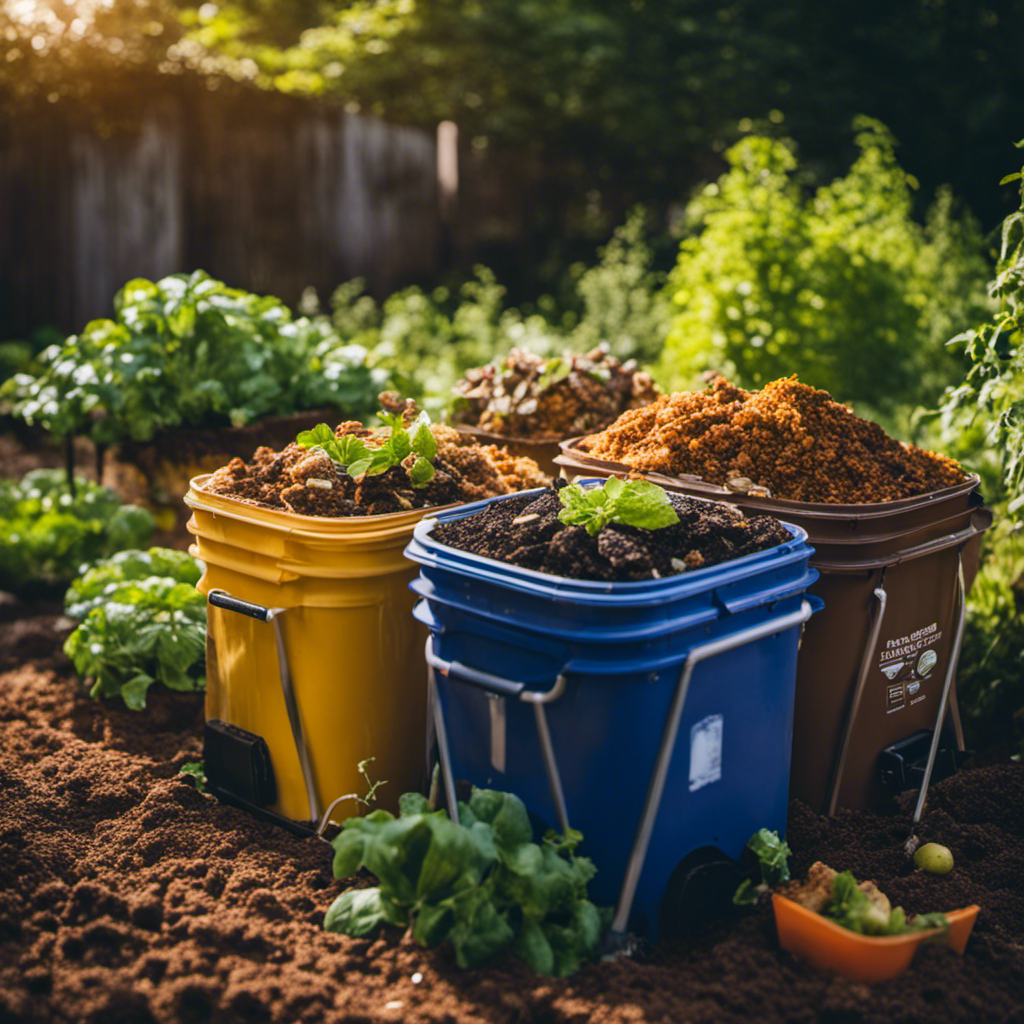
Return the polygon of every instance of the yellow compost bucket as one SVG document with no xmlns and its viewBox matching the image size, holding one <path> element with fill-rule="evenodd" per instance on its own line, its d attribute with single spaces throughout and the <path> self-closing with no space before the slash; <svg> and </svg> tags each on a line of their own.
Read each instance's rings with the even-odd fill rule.
<svg viewBox="0 0 1024 1024">
<path fill-rule="evenodd" d="M 314 821 L 341 795 L 365 793 L 367 785 L 357 766 L 369 757 L 371 779 L 387 781 L 378 792 L 379 803 L 397 810 L 397 796 L 421 786 L 425 765 L 426 694 L 425 631 L 411 615 L 415 597 L 408 588 L 418 569 L 402 555 L 416 525 L 431 509 L 377 516 L 325 519 L 259 507 L 202 489 L 209 476 L 194 477 L 185 500 L 192 513 L 187 527 L 197 540 L 190 550 L 206 566 L 198 587 L 208 598 L 207 685 L 207 777 L 211 777 L 210 735 L 214 723 L 231 747 L 227 771 L 247 777 L 214 791 L 252 809 L 300 823 Z M 339 808 L 339 815 L 359 813 L 354 801 Z"/>
</svg>

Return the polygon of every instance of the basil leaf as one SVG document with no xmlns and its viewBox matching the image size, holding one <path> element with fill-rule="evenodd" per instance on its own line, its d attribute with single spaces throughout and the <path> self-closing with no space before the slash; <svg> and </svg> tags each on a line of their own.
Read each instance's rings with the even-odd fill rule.
<svg viewBox="0 0 1024 1024">
<path fill-rule="evenodd" d="M 408 474 L 413 487 L 421 487 L 425 486 L 434 478 L 435 472 L 434 466 L 425 458 L 421 456 L 417 458 Z"/>
</svg>

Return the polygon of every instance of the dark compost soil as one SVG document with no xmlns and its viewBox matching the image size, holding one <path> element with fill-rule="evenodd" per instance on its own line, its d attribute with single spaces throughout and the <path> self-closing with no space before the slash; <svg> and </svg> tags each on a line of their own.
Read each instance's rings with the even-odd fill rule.
<svg viewBox="0 0 1024 1024">
<path fill-rule="evenodd" d="M 592 537 L 583 526 L 566 526 L 557 517 L 562 508 L 557 492 L 566 482 L 557 480 L 555 486 L 536 497 L 508 498 L 472 515 L 437 524 L 432 534 L 437 541 L 461 550 L 564 577 L 589 580 L 634 581 L 665 577 L 714 565 L 790 541 L 792 535 L 776 518 L 767 515 L 746 517 L 733 505 L 690 498 L 671 493 L 667 495 L 680 518 L 677 524 L 653 530 L 612 523 Z"/>
<path fill-rule="evenodd" d="M 845 812 L 832 822 L 794 804 L 788 836 L 798 874 L 817 858 L 877 882 L 909 911 L 948 910 L 977 901 L 982 910 L 963 959 L 940 947 L 925 947 L 904 978 L 868 987 L 814 969 L 778 949 L 769 907 L 711 926 L 697 938 L 656 947 L 647 963 L 627 959 L 591 966 L 560 982 L 536 976 L 510 956 L 479 972 L 459 972 L 447 951 L 426 952 L 396 933 L 371 942 L 324 933 L 321 915 L 347 883 L 331 878 L 329 849 L 316 840 L 301 840 L 202 795 L 176 773 L 182 763 L 199 755 L 202 698 L 153 690 L 144 715 L 86 698 L 58 648 L 69 623 L 52 616 L 0 624 L 0 1022 L 280 1022 L 654 1022 L 945 1022 L 1024 1024 L 1024 765 L 1008 763 L 967 771 L 935 786 L 920 835 L 950 845 L 957 865 L 946 878 L 908 872 L 902 849 L 910 819 Z"/>
</svg>

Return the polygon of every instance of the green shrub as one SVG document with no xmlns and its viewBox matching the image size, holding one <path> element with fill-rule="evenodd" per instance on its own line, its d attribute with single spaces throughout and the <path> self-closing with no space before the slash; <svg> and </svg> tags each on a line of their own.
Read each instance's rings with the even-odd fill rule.
<svg viewBox="0 0 1024 1024">
<path fill-rule="evenodd" d="M 174 275 L 155 283 L 141 278 L 128 282 L 115 297 L 115 319 L 91 321 L 82 332 L 42 352 L 40 373 L 15 375 L 0 391 L 18 416 L 44 426 L 56 436 L 85 433 L 98 443 L 150 439 L 158 430 L 171 427 L 228 424 L 240 426 L 269 415 L 282 415 L 303 409 L 332 406 L 354 419 L 367 415 L 376 407 L 376 394 L 384 380 L 365 365 L 365 350 L 342 342 L 326 320 L 295 319 L 279 300 L 230 288 L 198 270 L 190 275 Z"/>
<path fill-rule="evenodd" d="M 751 136 L 727 151 L 730 170 L 689 204 L 686 218 L 696 231 L 684 240 L 667 288 L 677 308 L 659 374 L 671 386 L 686 385 L 705 369 L 719 370 L 754 388 L 776 377 L 797 373 L 803 382 L 828 390 L 840 399 L 860 402 L 885 411 L 897 404 L 934 401 L 944 386 L 959 376 L 958 363 L 941 345 L 952 323 L 965 323 L 986 307 L 982 284 L 986 271 L 977 230 L 970 220 L 956 221 L 948 193 L 939 196 L 923 228 L 911 218 L 912 179 L 897 166 L 890 134 L 875 121 L 857 119 L 859 155 L 847 176 L 807 194 L 792 143 Z"/>
<path fill-rule="evenodd" d="M 962 460 L 987 474 L 989 502 L 997 502 L 997 525 L 986 539 L 982 568 L 970 595 L 968 624 L 960 667 L 959 691 L 966 720 L 978 746 L 1005 742 L 1024 754 L 1024 171 L 1004 177 L 1003 182 L 1021 181 L 1020 208 L 1003 222 L 999 259 L 988 291 L 999 307 L 987 321 L 956 336 L 949 345 L 965 349 L 969 367 L 965 381 L 947 393 L 940 424 L 947 435 L 959 431 L 954 451 Z"/>
<path fill-rule="evenodd" d="M 981 568 L 969 595 L 967 623 L 958 673 L 957 689 L 969 747 L 980 750 L 996 747 L 1024 754 L 1024 527 L 1000 516 L 1006 505 L 996 509 L 997 522 L 985 539 Z"/>
<path fill-rule="evenodd" d="M 30 472 L 19 482 L 0 479 L 0 588 L 21 592 L 40 586 L 65 584 L 75 577 L 81 565 L 109 555 L 124 548 L 136 547 L 149 541 L 154 525 L 153 517 L 145 510 L 133 505 L 124 505 L 114 492 L 81 478 L 76 479 L 75 495 L 70 494 L 64 471 L 43 469 Z"/>
</svg>

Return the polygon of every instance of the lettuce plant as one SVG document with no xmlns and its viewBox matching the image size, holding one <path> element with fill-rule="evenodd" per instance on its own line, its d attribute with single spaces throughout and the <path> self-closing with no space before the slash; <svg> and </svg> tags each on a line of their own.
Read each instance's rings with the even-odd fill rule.
<svg viewBox="0 0 1024 1024">
<path fill-rule="evenodd" d="M 325 929 L 353 936 L 375 935 L 385 925 L 411 928 L 414 940 L 428 948 L 450 940 L 460 967 L 476 967 L 505 950 L 512 950 L 537 972 L 557 976 L 570 974 L 595 952 L 603 929 L 602 913 L 586 898 L 586 886 L 596 870 L 590 860 L 573 853 L 582 837 L 577 832 L 566 838 L 551 833 L 537 845 L 524 804 L 513 794 L 474 788 L 468 804 L 459 803 L 459 825 L 442 812 L 430 812 L 427 800 L 419 794 L 402 795 L 398 819 L 384 809 L 346 821 L 334 842 L 334 877 L 345 878 L 366 867 L 380 882 L 373 888 L 348 889 L 335 900 L 325 916 Z"/>
<path fill-rule="evenodd" d="M 174 550 L 153 548 L 148 551 L 128 550 L 91 568 L 69 588 L 64 602 L 67 614 L 84 620 L 67 639 L 64 649 L 80 676 L 91 681 L 90 695 L 97 698 L 119 696 L 132 711 L 144 709 L 148 687 L 158 682 L 177 691 L 194 691 L 205 687 L 206 600 L 195 587 L 202 573 L 192 556 Z"/>
<path fill-rule="evenodd" d="M 135 547 L 148 541 L 154 526 L 153 518 L 145 509 L 132 505 L 124 505 L 114 491 L 77 477 L 74 495 L 69 489 L 64 471 L 41 469 L 26 474 L 21 481 L 0 480 L 0 589 L 23 591 L 41 586 L 65 584 L 75 576 L 81 565 L 109 555 L 122 548 Z"/>
</svg>

